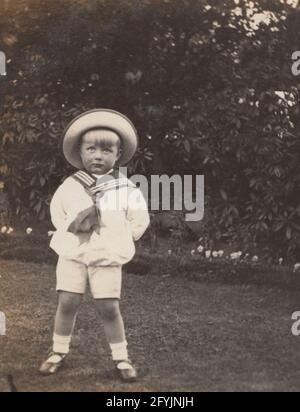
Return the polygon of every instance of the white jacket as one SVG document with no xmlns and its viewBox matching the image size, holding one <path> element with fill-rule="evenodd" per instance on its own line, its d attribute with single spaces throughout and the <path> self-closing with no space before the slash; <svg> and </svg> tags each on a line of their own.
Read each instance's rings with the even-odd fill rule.
<svg viewBox="0 0 300 412">
<path fill-rule="evenodd" d="M 146 203 L 141 191 L 137 188 L 127 187 L 105 191 L 103 197 L 97 200 L 100 211 L 99 229 L 91 234 L 81 233 L 76 235 L 66 230 L 79 212 L 93 205 L 93 201 L 82 185 L 70 175 L 57 189 L 52 199 L 50 206 L 51 220 L 56 229 L 49 246 L 59 255 L 82 262 L 88 265 L 100 266 L 113 265 L 123 265 L 132 259 L 135 253 L 135 247 L 134 242 L 140 238 L 148 227 L 150 221 Z"/>
</svg>

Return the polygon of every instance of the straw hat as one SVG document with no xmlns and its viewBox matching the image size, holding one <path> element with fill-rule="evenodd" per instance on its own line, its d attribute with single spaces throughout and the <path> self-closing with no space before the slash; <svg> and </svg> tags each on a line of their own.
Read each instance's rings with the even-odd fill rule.
<svg viewBox="0 0 300 412">
<path fill-rule="evenodd" d="M 89 130 L 101 128 L 104 129 L 109 129 L 118 134 L 121 140 L 122 148 L 121 156 L 118 161 L 118 165 L 122 166 L 128 163 L 133 156 L 137 148 L 138 140 L 136 129 L 130 120 L 124 115 L 116 111 L 108 109 L 94 109 L 83 113 L 71 121 L 66 128 L 63 134 L 63 152 L 66 159 L 70 164 L 79 169 L 82 169 L 83 167 L 79 151 L 79 141 L 82 135 Z"/>
</svg>

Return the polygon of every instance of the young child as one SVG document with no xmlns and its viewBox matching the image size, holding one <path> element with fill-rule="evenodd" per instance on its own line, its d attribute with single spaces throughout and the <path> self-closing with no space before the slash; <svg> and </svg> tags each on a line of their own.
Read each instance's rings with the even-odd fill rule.
<svg viewBox="0 0 300 412">
<path fill-rule="evenodd" d="M 102 317 L 106 336 L 111 349 L 112 357 L 120 378 L 125 381 L 136 380 L 137 370 L 128 357 L 127 344 L 123 321 L 120 311 L 119 304 L 121 289 L 122 265 L 131 260 L 135 252 L 134 242 L 142 236 L 149 224 L 149 216 L 146 203 L 140 190 L 115 167 L 127 164 L 134 154 L 137 147 L 137 135 L 134 127 L 127 117 L 115 111 L 104 109 L 96 109 L 84 113 L 73 120 L 64 132 L 63 151 L 67 161 L 80 170 L 65 180 L 59 187 L 52 198 L 50 209 L 52 222 L 57 229 L 52 238 L 50 245 L 59 256 L 56 270 L 57 280 L 58 302 L 53 335 L 53 350 L 39 368 L 42 374 L 53 374 L 61 367 L 68 352 L 77 312 L 88 280 L 97 310 Z"/>
</svg>

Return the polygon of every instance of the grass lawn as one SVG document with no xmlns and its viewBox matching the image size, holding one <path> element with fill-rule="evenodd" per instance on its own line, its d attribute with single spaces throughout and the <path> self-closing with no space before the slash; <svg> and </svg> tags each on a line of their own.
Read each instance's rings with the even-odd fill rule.
<svg viewBox="0 0 300 412">
<path fill-rule="evenodd" d="M 130 385 L 121 383 L 115 378 L 101 322 L 96 315 L 91 297 L 87 294 L 78 316 L 71 352 L 64 369 L 55 376 L 41 377 L 36 370 L 49 349 L 56 306 L 55 277 L 55 267 L 51 265 L 19 262 L 11 260 L 0 260 L 0 310 L 6 313 L 7 321 L 7 336 L 0 336 L 0 391 L 7 390 L 6 375 L 12 374 L 18 391 L 223 391 L 300 391 L 300 338 L 291 334 L 291 314 L 300 308 L 300 290 L 292 284 L 234 282 L 219 281 L 215 278 L 209 282 L 205 279 L 192 280 L 185 277 L 156 274 L 143 275 L 124 273 L 121 306 L 126 326 L 131 356 L 141 369 L 142 376 L 139 382 Z"/>
</svg>

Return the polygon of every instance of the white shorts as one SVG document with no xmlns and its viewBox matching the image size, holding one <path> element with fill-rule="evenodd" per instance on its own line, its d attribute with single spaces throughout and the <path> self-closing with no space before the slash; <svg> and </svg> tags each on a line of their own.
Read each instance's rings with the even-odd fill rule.
<svg viewBox="0 0 300 412">
<path fill-rule="evenodd" d="M 78 261 L 65 258 L 60 256 L 58 260 L 56 271 L 57 284 L 56 285 L 56 291 L 61 290 L 75 293 L 84 294 L 86 289 L 87 281 L 89 281 L 91 293 L 94 298 L 120 298 L 121 293 L 122 267 L 120 266 L 88 266 Z"/>
</svg>

